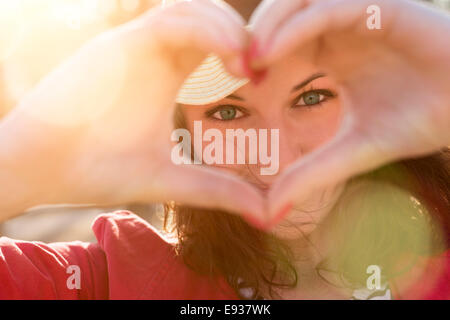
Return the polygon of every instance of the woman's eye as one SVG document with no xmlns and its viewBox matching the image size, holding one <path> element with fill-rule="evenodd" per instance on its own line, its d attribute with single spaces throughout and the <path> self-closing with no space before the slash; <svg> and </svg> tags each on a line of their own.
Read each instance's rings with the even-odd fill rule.
<svg viewBox="0 0 450 320">
<path fill-rule="evenodd" d="M 316 92 L 308 92 L 302 96 L 302 99 L 305 105 L 314 105 L 319 103 L 323 100 L 324 96 Z"/>
<path fill-rule="evenodd" d="M 333 93 L 327 90 L 311 90 L 300 95 L 296 100 L 295 106 L 313 106 L 319 104 L 327 99 L 327 98 L 334 97 Z"/>
<path fill-rule="evenodd" d="M 212 117 L 219 120 L 226 121 L 234 120 L 239 118 L 243 116 L 244 114 L 243 112 L 232 106 L 228 106 L 224 107 L 221 107 L 211 114 Z"/>
</svg>

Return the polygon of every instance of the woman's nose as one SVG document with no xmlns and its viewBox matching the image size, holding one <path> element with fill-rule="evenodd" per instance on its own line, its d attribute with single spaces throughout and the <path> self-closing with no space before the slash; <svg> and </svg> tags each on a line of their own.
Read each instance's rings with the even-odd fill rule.
<svg viewBox="0 0 450 320">
<path fill-rule="evenodd" d="M 271 180 L 270 176 L 274 177 L 278 175 L 298 159 L 302 156 L 301 138 L 292 127 L 292 129 L 281 120 L 277 120 L 274 116 L 269 123 L 267 120 L 264 130 L 267 130 L 268 135 L 265 141 L 259 141 L 260 167 L 266 167 L 266 169 L 260 172 L 261 176 L 265 175 L 267 180 Z M 265 160 L 261 157 L 265 157 Z"/>
<path fill-rule="evenodd" d="M 302 151 L 300 137 L 293 131 L 288 129 L 285 125 L 284 127 L 280 127 L 279 132 L 279 173 L 295 162 L 298 159 L 302 156 Z"/>
</svg>

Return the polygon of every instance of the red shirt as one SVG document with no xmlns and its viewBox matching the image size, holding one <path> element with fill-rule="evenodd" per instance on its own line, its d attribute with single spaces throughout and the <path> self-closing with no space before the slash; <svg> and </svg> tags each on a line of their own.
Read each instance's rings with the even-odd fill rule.
<svg viewBox="0 0 450 320">
<path fill-rule="evenodd" d="M 196 274 L 184 264 L 180 257 L 175 254 L 174 246 L 160 235 L 157 230 L 144 220 L 128 211 L 119 211 L 109 214 L 103 214 L 96 218 L 92 226 L 98 243 L 70 242 L 45 244 L 41 242 L 18 241 L 4 237 L 0 238 L 0 299 L 207 299 L 239 299 L 236 294 L 223 278 L 212 278 Z M 450 299 L 450 253 L 447 253 L 428 265 L 433 275 L 432 287 L 427 281 L 427 287 L 423 287 L 423 281 L 419 281 L 415 287 L 410 290 L 411 294 L 401 298 L 419 298 L 415 294 L 420 293 L 420 299 Z M 67 282 L 73 271 L 67 272 L 70 265 L 77 265 L 80 269 L 80 288 L 69 289 Z M 434 269 L 437 260 L 439 267 Z M 397 298 L 394 289 L 393 298 Z"/>
</svg>

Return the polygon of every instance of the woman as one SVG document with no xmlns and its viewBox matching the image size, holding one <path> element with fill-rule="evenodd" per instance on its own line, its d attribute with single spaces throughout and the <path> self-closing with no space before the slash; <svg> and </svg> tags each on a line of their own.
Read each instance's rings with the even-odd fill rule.
<svg viewBox="0 0 450 320">
<path fill-rule="evenodd" d="M 3 183 L 1 211 L 4 219 L 40 203 L 84 203 L 111 204 L 138 201 L 167 202 L 166 223 L 174 222 L 178 242 L 175 246 L 163 240 L 155 230 L 127 211 L 100 216 L 93 225 L 99 244 L 69 243 L 49 244 L 22 242 L 2 237 L 0 271 L 3 284 L 2 298 L 139 298 L 206 299 L 242 297 L 332 299 L 368 298 L 368 294 L 397 298 L 449 298 L 448 271 L 449 180 L 448 157 L 450 108 L 446 59 L 450 56 L 450 42 L 437 36 L 450 28 L 448 15 L 410 1 L 378 1 L 384 27 L 373 30 L 366 26 L 368 1 L 263 1 L 252 16 L 250 33 L 241 17 L 226 4 L 199 0 L 153 10 L 139 18 L 93 40 L 39 84 L 0 125 L 0 174 Z M 211 167 L 174 164 L 170 159 L 174 112 L 177 126 L 192 132 L 195 120 L 220 132 L 234 128 L 279 129 L 279 175 L 259 176 L 260 164 Z M 177 94 L 184 81 L 211 51 L 220 57 L 233 76 L 251 78 L 252 82 L 196 107 Z M 77 265 L 82 278 L 75 287 L 68 284 L 67 267 Z M 235 5 L 244 16 L 258 5 L 256 0 L 250 7 Z M 375 270 L 375 290 L 370 284 L 368 270 Z"/>
</svg>

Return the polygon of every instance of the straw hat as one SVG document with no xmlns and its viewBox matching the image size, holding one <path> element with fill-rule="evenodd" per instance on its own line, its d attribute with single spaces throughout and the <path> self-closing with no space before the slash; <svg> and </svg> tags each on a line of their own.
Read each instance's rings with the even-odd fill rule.
<svg viewBox="0 0 450 320">
<path fill-rule="evenodd" d="M 235 78 L 227 72 L 220 58 L 213 54 L 210 54 L 194 72 L 188 77 L 178 93 L 176 100 L 177 103 L 192 105 L 202 105 L 212 103 L 221 100 L 249 82 L 249 79 L 243 79 Z M 181 0 L 162 0 L 162 5 L 164 6 Z"/>
</svg>

